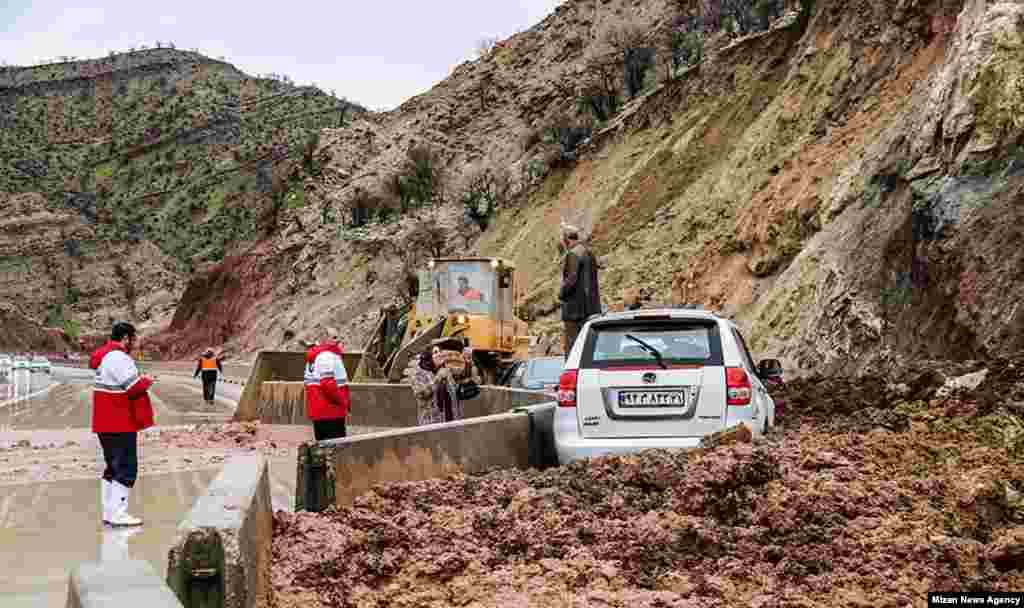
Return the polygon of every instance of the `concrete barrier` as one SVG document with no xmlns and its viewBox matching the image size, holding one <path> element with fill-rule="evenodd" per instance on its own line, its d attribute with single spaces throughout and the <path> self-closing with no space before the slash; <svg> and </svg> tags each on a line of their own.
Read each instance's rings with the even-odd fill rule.
<svg viewBox="0 0 1024 608">
<path fill-rule="evenodd" d="M 405 428 L 418 425 L 418 404 L 410 386 L 404 384 L 349 383 L 352 405 L 346 424 L 353 426 Z M 258 395 L 257 414 L 260 421 L 266 424 L 311 424 L 306 415 L 304 385 L 300 382 L 267 381 L 261 384 Z M 479 396 L 465 402 L 465 418 L 471 418 L 508 412 L 515 408 L 543 403 L 552 399 L 549 395 L 539 392 L 484 386 Z"/>
<path fill-rule="evenodd" d="M 402 429 L 321 442 L 309 442 L 299 448 L 297 468 L 296 510 L 321 511 L 330 505 L 347 506 L 359 495 L 381 483 L 425 480 L 458 472 L 473 473 L 495 468 L 541 468 L 556 465 L 551 437 L 555 403 L 523 407 L 515 412 L 471 418 L 455 422 Z"/>
<path fill-rule="evenodd" d="M 89 562 L 81 564 L 74 569 L 70 575 L 66 608 L 182 608 L 182 604 L 149 563 L 141 560 L 126 560 L 107 562 Z"/>
<path fill-rule="evenodd" d="M 234 457 L 229 460 L 203 496 L 198 499 L 179 527 L 177 539 L 168 554 L 168 584 L 186 608 L 210 608 L 222 606 L 228 608 L 255 608 L 269 606 L 271 601 L 270 568 L 273 526 L 268 467 L 262 455 L 255 453 Z"/>
</svg>

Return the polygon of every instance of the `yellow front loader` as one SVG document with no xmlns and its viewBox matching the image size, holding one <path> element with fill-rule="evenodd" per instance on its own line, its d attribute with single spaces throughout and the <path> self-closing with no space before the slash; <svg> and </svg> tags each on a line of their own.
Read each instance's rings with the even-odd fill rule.
<svg viewBox="0 0 1024 608">
<path fill-rule="evenodd" d="M 383 311 L 375 331 L 366 344 L 355 379 L 359 381 L 386 380 L 390 382 L 401 382 L 421 352 L 438 339 L 456 337 L 473 350 L 474 358 L 487 383 L 494 383 L 502 370 L 528 357 L 530 341 L 527 324 L 517 317 L 517 285 L 514 265 L 508 261 L 495 258 L 438 258 L 430 261 L 426 270 L 420 272 L 417 299 L 406 314 L 393 309 Z"/>
</svg>

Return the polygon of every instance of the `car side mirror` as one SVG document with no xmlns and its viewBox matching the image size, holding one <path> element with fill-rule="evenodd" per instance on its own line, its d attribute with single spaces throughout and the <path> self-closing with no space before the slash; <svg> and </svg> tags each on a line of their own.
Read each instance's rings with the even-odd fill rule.
<svg viewBox="0 0 1024 608">
<path fill-rule="evenodd" d="M 783 375 L 783 369 L 780 361 L 776 359 L 763 359 L 758 365 L 758 374 L 762 379 L 777 378 L 781 378 Z"/>
</svg>

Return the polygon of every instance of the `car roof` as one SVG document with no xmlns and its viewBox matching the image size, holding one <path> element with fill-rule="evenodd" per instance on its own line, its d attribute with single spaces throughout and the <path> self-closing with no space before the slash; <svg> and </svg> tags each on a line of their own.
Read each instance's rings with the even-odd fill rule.
<svg viewBox="0 0 1024 608">
<path fill-rule="evenodd" d="M 686 308 L 663 307 L 661 308 L 649 308 L 619 312 L 609 313 L 591 318 L 589 322 L 615 322 L 639 320 L 652 316 L 669 316 L 674 319 L 689 319 L 702 320 L 729 321 L 714 312 L 702 309 Z"/>
</svg>

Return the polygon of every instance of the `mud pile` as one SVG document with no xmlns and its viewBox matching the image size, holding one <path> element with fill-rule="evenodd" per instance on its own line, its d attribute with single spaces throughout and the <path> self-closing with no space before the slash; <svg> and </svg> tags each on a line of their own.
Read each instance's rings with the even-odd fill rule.
<svg viewBox="0 0 1024 608">
<path fill-rule="evenodd" d="M 922 364 L 884 379 L 842 380 L 811 378 L 786 386 L 787 415 L 772 438 L 684 452 L 652 451 L 632 456 L 605 458 L 544 471 L 507 471 L 377 487 L 348 508 L 319 514 L 279 512 L 275 521 L 273 582 L 279 606 L 820 606 L 925 606 L 928 590 L 1018 590 L 1024 588 L 1024 423 L 1024 360 L 955 365 Z"/>
<path fill-rule="evenodd" d="M 299 427 L 277 427 L 269 425 L 262 425 L 258 422 L 232 422 L 226 423 L 200 424 L 183 428 L 173 428 L 160 431 L 157 435 L 159 441 L 171 447 L 200 449 L 230 447 L 257 450 L 295 448 L 312 438 L 312 431 Z"/>
</svg>

